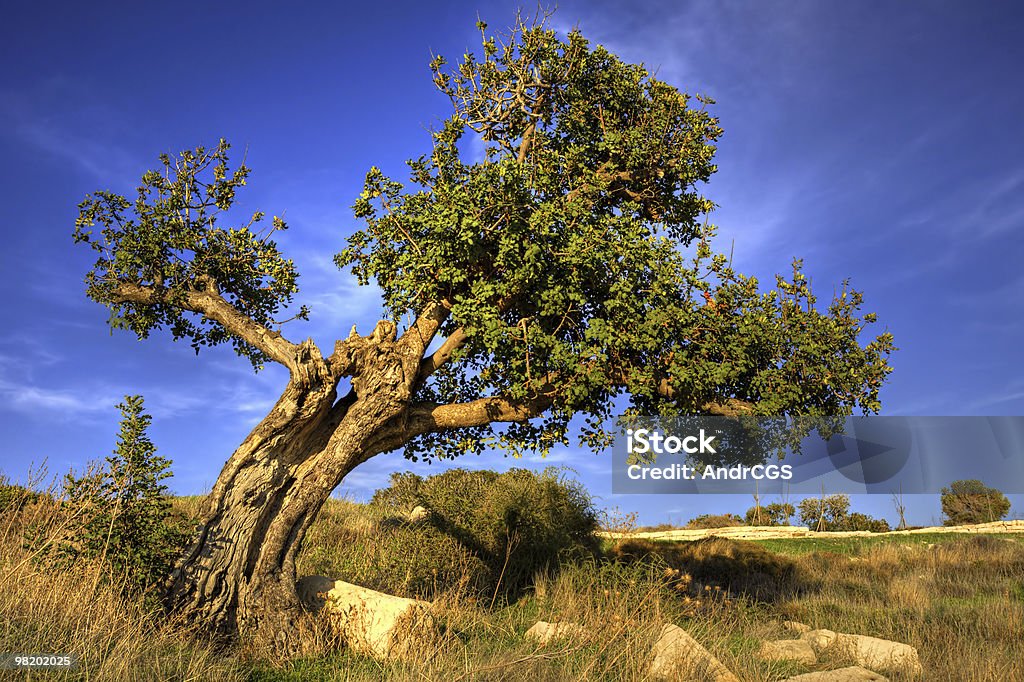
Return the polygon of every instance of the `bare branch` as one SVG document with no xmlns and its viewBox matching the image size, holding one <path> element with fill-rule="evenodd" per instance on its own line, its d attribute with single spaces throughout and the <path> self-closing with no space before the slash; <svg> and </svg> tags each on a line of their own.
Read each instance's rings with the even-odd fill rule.
<svg viewBox="0 0 1024 682">
<path fill-rule="evenodd" d="M 173 296 L 170 290 L 164 288 L 127 283 L 117 283 L 110 293 L 110 303 L 131 303 L 143 305 L 166 305 L 198 313 L 220 324 L 231 334 L 259 350 L 273 360 L 292 370 L 296 368 L 297 346 L 283 337 L 280 333 L 266 328 L 240 312 L 214 290 L 208 287 L 201 290 L 189 291 Z"/>
</svg>

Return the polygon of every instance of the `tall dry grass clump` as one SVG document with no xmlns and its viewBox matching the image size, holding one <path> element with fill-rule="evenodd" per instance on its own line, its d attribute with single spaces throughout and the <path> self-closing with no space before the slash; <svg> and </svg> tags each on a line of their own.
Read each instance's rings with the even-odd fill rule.
<svg viewBox="0 0 1024 682">
<path fill-rule="evenodd" d="M 42 494 L 30 492 L 43 474 L 37 473 L 26 487 L 7 486 L 0 514 L 0 630 L 0 652 L 72 655 L 79 661 L 76 670 L 57 672 L 0 672 L 11 679 L 82 679 L 121 682 L 139 680 L 243 680 L 238 667 L 227 657 L 195 639 L 185 624 L 167 621 L 147 607 L 143 597 L 129 598 L 122 597 L 124 577 L 111 573 L 110 566 L 99 561 L 78 561 L 57 571 L 40 560 L 54 544 L 73 534 L 82 514 L 66 501 L 54 483 Z M 26 532 L 33 542 L 25 543 Z"/>
</svg>

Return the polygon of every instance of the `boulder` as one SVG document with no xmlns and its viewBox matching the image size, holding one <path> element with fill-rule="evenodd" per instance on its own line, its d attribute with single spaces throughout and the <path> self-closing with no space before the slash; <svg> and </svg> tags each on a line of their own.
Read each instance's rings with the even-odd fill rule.
<svg viewBox="0 0 1024 682">
<path fill-rule="evenodd" d="M 783 682 L 888 682 L 888 678 L 865 668 L 857 666 L 853 666 L 832 670 L 802 674 L 787 678 Z"/>
<path fill-rule="evenodd" d="M 823 629 L 810 630 L 802 634 L 801 639 L 807 641 L 816 653 L 820 654 L 822 650 L 830 646 L 835 641 L 838 636 L 834 631 Z"/>
<path fill-rule="evenodd" d="M 318 576 L 310 576 L 299 581 L 298 590 L 304 601 L 316 608 L 318 602 L 339 630 L 347 645 L 355 651 L 382 660 L 404 657 L 437 640 L 437 630 L 429 602 L 393 596 L 342 581 L 334 581 Z"/>
<path fill-rule="evenodd" d="M 702 679 L 709 679 L 715 682 L 740 682 L 736 676 L 684 630 L 673 624 L 666 624 L 662 629 L 660 637 L 653 647 L 654 659 L 650 668 L 650 677 L 657 679 L 690 679 L 686 675 L 703 675 Z"/>
<path fill-rule="evenodd" d="M 796 621 L 788 620 L 782 622 L 783 629 L 798 635 L 801 635 L 807 632 L 811 631 L 811 627 L 803 623 Z"/>
<path fill-rule="evenodd" d="M 790 639 L 764 642 L 757 655 L 763 660 L 769 661 L 792 660 L 811 665 L 817 662 L 816 654 L 810 643 L 802 639 Z"/>
<path fill-rule="evenodd" d="M 559 622 L 555 623 L 539 621 L 526 631 L 525 636 L 526 638 L 535 640 L 539 645 L 546 645 L 550 642 L 558 639 L 573 638 L 582 636 L 585 632 L 584 628 L 578 624 L 567 622 Z"/>
<path fill-rule="evenodd" d="M 839 634 L 836 639 L 837 646 L 858 664 L 876 670 L 887 673 L 899 673 L 915 677 L 920 676 L 923 671 L 916 648 L 906 644 L 863 635 Z"/>
</svg>

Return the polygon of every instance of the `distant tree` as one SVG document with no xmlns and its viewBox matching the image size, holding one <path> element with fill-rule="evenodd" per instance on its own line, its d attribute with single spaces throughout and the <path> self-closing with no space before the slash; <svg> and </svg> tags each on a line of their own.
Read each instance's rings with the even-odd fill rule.
<svg viewBox="0 0 1024 682">
<path fill-rule="evenodd" d="M 941 503 L 945 525 L 959 525 L 991 522 L 1004 518 L 1008 514 L 1011 503 L 1001 491 L 986 486 L 979 480 L 971 479 L 955 481 L 947 488 L 941 489 Z"/>
<path fill-rule="evenodd" d="M 862 332 L 876 317 L 861 312 L 862 294 L 844 285 L 826 306 L 819 306 L 800 262 L 769 291 L 732 268 L 730 257 L 712 249 L 711 201 L 699 193 L 712 174 L 721 129 L 706 97 L 691 98 L 639 66 L 626 63 L 574 30 L 562 35 L 539 20 L 496 34 L 480 23 L 482 49 L 451 68 L 440 55 L 431 62 L 434 84 L 452 108 L 420 155 L 409 162 L 410 188 L 371 167 L 353 211 L 364 227 L 351 233 L 335 264 L 383 292 L 382 318 L 368 335 L 353 331 L 324 352 L 310 339 L 296 343 L 282 335 L 283 313 L 298 290 L 296 268 L 271 238 L 287 226 L 258 212 L 226 228 L 224 220 L 250 168 L 229 168 L 228 143 L 161 157 L 160 169 L 145 173 L 134 201 L 110 191 L 95 192 L 81 203 L 74 239 L 95 249 L 98 259 L 86 278 L 88 296 L 110 308 L 110 325 L 144 338 L 161 329 L 199 349 L 226 343 L 258 369 L 270 361 L 286 367 L 289 378 L 277 403 L 228 460 L 208 498 L 199 535 L 176 569 L 167 602 L 216 634 L 260 639 L 287 654 L 302 610 L 295 586 L 295 559 L 307 531 L 330 494 L 354 468 L 379 454 L 402 449 L 407 458 L 449 457 L 497 446 L 514 453 L 567 443 L 570 422 L 582 423 L 581 441 L 599 451 L 611 442 L 616 399 L 627 395 L 632 414 L 798 415 L 819 416 L 879 411 L 879 390 L 890 371 L 891 334 L 863 340 Z M 482 145 L 482 158 L 462 158 L 471 141 Z"/>
<path fill-rule="evenodd" d="M 755 525 L 772 526 L 789 525 L 789 521 L 796 512 L 796 510 L 792 504 L 784 503 L 771 503 L 760 508 L 760 519 L 758 520 L 758 509 L 756 506 L 748 509 L 745 515 L 745 520 L 747 525 Z"/>
<path fill-rule="evenodd" d="M 824 521 L 824 530 L 841 530 L 846 521 L 849 514 L 850 501 L 847 495 L 837 494 L 822 497 L 806 498 L 799 503 L 798 510 L 801 523 L 813 530 L 818 530 L 819 522 Z"/>
</svg>

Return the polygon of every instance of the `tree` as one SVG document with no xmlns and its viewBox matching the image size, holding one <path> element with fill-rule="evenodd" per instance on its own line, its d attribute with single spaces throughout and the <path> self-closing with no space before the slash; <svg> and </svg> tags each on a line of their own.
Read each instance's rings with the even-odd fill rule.
<svg viewBox="0 0 1024 682">
<path fill-rule="evenodd" d="M 758 526 L 774 526 L 789 525 L 789 520 L 797 512 L 792 504 L 786 503 L 771 503 L 762 507 L 755 506 L 748 509 L 745 515 L 745 521 L 747 525 Z"/>
<path fill-rule="evenodd" d="M 955 481 L 947 488 L 942 488 L 940 499 L 943 513 L 946 517 L 944 525 L 959 525 L 992 522 L 1003 518 L 1008 514 L 1011 503 L 1001 491 L 985 486 L 981 481 L 972 479 Z"/>
<path fill-rule="evenodd" d="M 350 471 L 377 454 L 404 448 L 406 458 L 445 457 L 497 446 L 514 453 L 567 442 L 571 420 L 579 417 L 581 441 L 598 450 L 610 443 L 610 418 L 623 398 L 635 414 L 836 415 L 879 410 L 878 391 L 888 373 L 892 338 L 887 333 L 861 344 L 862 330 L 875 316 L 861 313 L 862 294 L 846 286 L 821 310 L 798 260 L 771 292 L 731 268 L 730 258 L 712 251 L 711 203 L 698 189 L 714 173 L 714 144 L 722 132 L 706 97 L 691 98 L 573 31 L 563 38 L 544 24 L 517 20 L 512 30 L 495 36 L 481 22 L 482 50 L 450 69 L 441 56 L 431 62 L 434 84 L 451 101 L 451 114 L 431 135 L 431 152 L 410 161 L 410 189 L 372 167 L 353 211 L 366 226 L 350 235 L 335 263 L 382 290 L 384 317 L 368 335 L 353 330 L 326 354 L 311 341 L 287 340 L 277 319 L 297 290 L 297 272 L 271 239 L 286 223 L 258 213 L 234 228 L 220 224 L 250 172 L 244 164 L 230 169 L 228 143 L 161 157 L 162 170 L 145 173 L 134 202 L 107 190 L 90 195 L 81 204 L 74 237 L 100 254 L 87 279 L 87 295 L 111 309 L 110 325 L 145 337 L 163 327 L 196 349 L 228 342 L 257 369 L 272 361 L 287 367 L 290 378 L 275 406 L 229 458 L 211 492 L 200 535 L 172 576 L 169 601 L 221 633 L 271 637 L 285 648 L 300 607 L 294 588 L 296 552 L 322 504 Z M 472 138 L 483 144 L 483 160 L 470 164 L 459 153 Z"/>
<path fill-rule="evenodd" d="M 850 502 L 849 496 L 841 494 L 836 494 L 814 498 L 805 498 L 797 506 L 798 513 L 802 524 L 814 530 L 843 530 L 848 519 Z"/>
<path fill-rule="evenodd" d="M 144 412 L 143 397 L 128 395 L 118 407 L 122 415 L 116 447 L 102 468 L 77 477 L 69 473 L 65 478 L 65 493 L 72 504 L 85 510 L 76 537 L 58 548 L 72 559 L 79 557 L 97 559 L 113 568 L 129 592 L 142 593 L 165 579 L 176 558 L 177 549 L 184 540 L 181 533 L 171 522 L 171 507 L 164 481 L 171 476 L 169 460 L 156 454 L 156 447 L 146 434 L 152 418 Z"/>
</svg>

